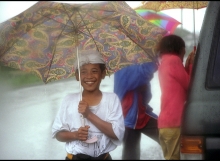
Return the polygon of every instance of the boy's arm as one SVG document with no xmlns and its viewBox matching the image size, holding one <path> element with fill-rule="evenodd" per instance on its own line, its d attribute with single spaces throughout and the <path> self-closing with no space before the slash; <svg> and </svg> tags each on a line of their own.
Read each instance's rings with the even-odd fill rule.
<svg viewBox="0 0 220 161">
<path fill-rule="evenodd" d="M 74 140 L 77 140 L 77 134 L 78 136 L 77 132 L 78 133 L 77 131 L 73 132 L 65 131 L 61 131 L 56 134 L 56 138 L 58 141 L 65 142 L 70 142 Z"/>
<path fill-rule="evenodd" d="M 87 102 L 82 100 L 82 101 L 79 102 L 79 106 L 78 111 L 80 113 L 85 117 L 83 118 L 87 118 L 91 123 L 95 125 L 98 129 L 109 137 L 115 140 L 119 140 L 118 139 L 114 132 L 112 128 L 112 124 L 99 118 L 98 116 L 94 114 L 90 111 L 89 106 Z"/>
<path fill-rule="evenodd" d="M 112 123 L 110 123 L 101 119 L 96 115 L 90 111 L 88 103 L 85 101 L 83 100 L 79 102 L 78 112 L 82 114 L 84 118 L 86 118 L 93 124 L 101 131 L 106 135 L 112 139 L 117 140 L 119 140 L 119 138 L 118 138 L 113 130 Z M 118 100 L 119 102 L 119 99 Z"/>
<path fill-rule="evenodd" d="M 60 131 L 56 134 L 56 138 L 58 141 L 65 142 L 71 142 L 69 141 L 79 140 L 83 141 L 87 140 L 88 134 L 88 132 L 89 126 L 84 126 L 86 127 L 81 127 L 77 130 L 79 131 L 69 132 L 71 131 Z"/>
<path fill-rule="evenodd" d="M 91 122 L 101 131 L 109 137 L 113 139 L 118 140 L 118 139 L 114 132 L 112 128 L 112 124 L 101 119 L 97 116 L 91 112 L 87 115 L 86 119 L 87 118 Z"/>
</svg>

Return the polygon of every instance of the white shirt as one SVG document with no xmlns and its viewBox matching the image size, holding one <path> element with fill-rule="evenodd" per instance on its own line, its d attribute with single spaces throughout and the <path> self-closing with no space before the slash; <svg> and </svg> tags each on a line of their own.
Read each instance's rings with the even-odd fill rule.
<svg viewBox="0 0 220 161">
<path fill-rule="evenodd" d="M 108 137 L 92 124 L 89 120 L 85 119 L 85 125 L 90 125 L 89 132 L 89 138 L 96 136 L 98 139 L 98 141 L 94 143 L 87 143 L 77 140 L 69 142 L 66 142 L 66 149 L 67 153 L 74 154 L 74 155 L 80 153 L 89 155 L 95 157 L 113 150 L 119 145 L 121 145 L 124 135 L 125 128 L 124 121 L 121 104 L 119 99 L 117 95 L 113 93 L 102 92 L 102 98 L 100 102 L 97 106 L 90 106 L 91 111 L 99 117 L 99 118 L 112 124 L 112 128 L 115 134 L 119 140 L 115 140 Z M 54 121 L 52 128 L 52 137 L 55 138 L 56 133 L 63 130 L 70 131 L 77 131 L 82 125 L 80 115 L 78 112 L 78 106 L 80 98 L 80 93 L 75 93 L 73 94 L 68 94 L 63 100 L 60 108 Z"/>
</svg>

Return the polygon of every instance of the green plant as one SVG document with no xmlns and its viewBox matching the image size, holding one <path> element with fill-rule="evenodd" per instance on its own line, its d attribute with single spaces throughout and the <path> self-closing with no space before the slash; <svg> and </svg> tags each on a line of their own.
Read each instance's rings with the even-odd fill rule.
<svg viewBox="0 0 220 161">
<path fill-rule="evenodd" d="M 15 69 L 4 66 L 1 63 L 0 66 L 0 79 L 8 84 L 13 87 L 20 87 L 27 86 L 38 83 L 42 82 L 41 79 L 36 76 L 36 75 L 22 71 Z"/>
</svg>

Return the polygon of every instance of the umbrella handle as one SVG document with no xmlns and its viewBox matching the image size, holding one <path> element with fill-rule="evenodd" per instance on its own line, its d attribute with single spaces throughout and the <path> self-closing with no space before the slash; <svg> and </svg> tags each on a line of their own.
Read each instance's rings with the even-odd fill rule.
<svg viewBox="0 0 220 161">
<path fill-rule="evenodd" d="M 80 114 L 81 121 L 82 127 L 85 127 L 85 120 L 82 114 Z"/>
</svg>

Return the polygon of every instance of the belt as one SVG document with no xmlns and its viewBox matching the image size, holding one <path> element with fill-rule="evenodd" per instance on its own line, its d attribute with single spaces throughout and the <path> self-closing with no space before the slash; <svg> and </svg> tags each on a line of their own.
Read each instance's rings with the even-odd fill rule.
<svg viewBox="0 0 220 161">
<path fill-rule="evenodd" d="M 71 154 L 67 153 L 67 158 L 70 160 L 72 160 L 73 156 L 73 154 Z"/>
<path fill-rule="evenodd" d="M 88 157 L 88 159 L 99 159 L 104 160 L 108 157 L 109 153 L 105 153 L 100 155 L 101 156 L 96 157 L 92 157 L 88 155 L 82 154 L 76 154 L 76 155 L 71 154 L 67 153 L 67 157 L 69 160 L 73 160 L 75 155 L 77 157 L 80 158 L 82 158 L 79 156 L 83 156 L 81 155 Z"/>
</svg>

